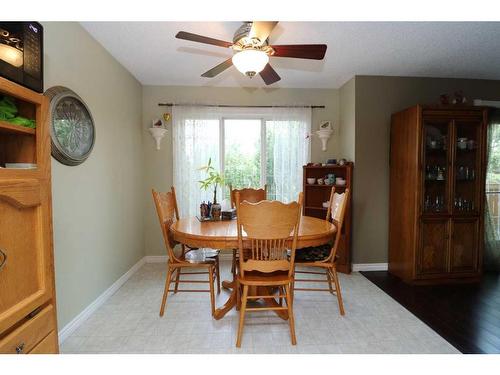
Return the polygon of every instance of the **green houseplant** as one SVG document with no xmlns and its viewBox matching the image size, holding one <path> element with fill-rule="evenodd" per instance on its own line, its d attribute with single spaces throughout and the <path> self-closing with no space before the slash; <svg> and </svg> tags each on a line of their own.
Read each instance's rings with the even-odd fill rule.
<svg viewBox="0 0 500 375">
<path fill-rule="evenodd" d="M 203 180 L 197 181 L 200 183 L 200 187 L 206 190 L 213 185 L 214 187 L 214 191 L 212 207 L 211 212 L 213 218 L 217 220 L 220 219 L 221 213 L 221 205 L 217 203 L 217 188 L 224 185 L 224 180 L 223 175 L 216 170 L 212 165 L 211 158 L 209 158 L 207 165 L 199 168 L 198 170 L 204 171 L 208 176 Z"/>
</svg>

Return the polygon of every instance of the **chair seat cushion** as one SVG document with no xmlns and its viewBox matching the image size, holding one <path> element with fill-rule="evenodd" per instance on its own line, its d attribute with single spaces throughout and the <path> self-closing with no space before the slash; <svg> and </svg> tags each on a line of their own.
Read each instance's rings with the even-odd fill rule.
<svg viewBox="0 0 500 375">
<path fill-rule="evenodd" d="M 219 255 L 219 250 L 208 248 L 201 248 L 199 249 L 193 249 L 187 252 L 184 256 L 184 260 L 191 263 L 204 263 L 208 261 L 212 261 L 213 259 Z"/>
<path fill-rule="evenodd" d="M 296 250 L 295 259 L 296 262 L 310 262 L 321 261 L 327 258 L 330 254 L 331 250 L 331 246 L 327 244 L 319 246 L 304 248 Z"/>
<path fill-rule="evenodd" d="M 278 271 L 270 273 L 266 273 L 255 271 L 246 271 L 243 278 L 240 274 L 238 277 L 238 279 L 241 284 L 267 286 L 280 285 L 288 284 L 291 280 L 289 276 L 287 271 Z"/>
</svg>

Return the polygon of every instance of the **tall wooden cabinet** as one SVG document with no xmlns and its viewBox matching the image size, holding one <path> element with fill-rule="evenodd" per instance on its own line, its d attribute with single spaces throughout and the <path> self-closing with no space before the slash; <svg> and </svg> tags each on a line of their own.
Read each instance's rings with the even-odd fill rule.
<svg viewBox="0 0 500 375">
<path fill-rule="evenodd" d="M 0 353 L 58 353 L 55 299 L 54 268 L 52 236 L 50 146 L 48 122 L 48 100 L 42 95 L 0 78 L 0 97 L 7 95 L 15 98 L 20 116 L 36 120 L 36 129 L 27 128 L 0 120 L 0 181 Z M 36 169 L 17 169 L 5 168 L 7 163 L 36 163 Z"/>
<path fill-rule="evenodd" d="M 338 272 L 351 273 L 351 255 L 352 211 L 352 199 L 353 163 L 348 161 L 345 165 L 315 166 L 303 166 L 303 186 L 304 198 L 303 215 L 325 219 L 327 210 L 322 204 L 330 199 L 332 185 L 318 184 L 316 179 L 325 177 L 329 174 L 333 174 L 337 177 L 341 177 L 346 180 L 345 185 L 335 185 L 336 192 L 340 193 L 344 192 L 347 187 L 350 191 L 350 198 L 348 204 L 347 202 L 345 217 L 338 250 L 337 268 Z M 308 184 L 307 178 L 313 178 L 316 180 L 314 184 Z"/>
<path fill-rule="evenodd" d="M 392 115 L 390 142 L 390 210 L 389 233 L 389 272 L 410 283 L 430 283 L 477 280 L 481 276 L 483 240 L 483 209 L 485 202 L 485 178 L 487 110 L 479 107 L 437 107 L 419 105 Z"/>
</svg>

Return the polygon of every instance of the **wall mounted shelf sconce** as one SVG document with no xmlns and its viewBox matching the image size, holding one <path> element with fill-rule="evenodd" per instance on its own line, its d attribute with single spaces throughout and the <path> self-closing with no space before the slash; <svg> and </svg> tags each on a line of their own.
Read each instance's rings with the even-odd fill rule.
<svg viewBox="0 0 500 375">
<path fill-rule="evenodd" d="M 322 145 L 322 151 L 326 151 L 327 149 L 327 143 L 333 132 L 332 122 L 330 121 L 322 121 L 319 126 L 319 130 L 316 131 L 316 134 L 321 141 Z"/>
<path fill-rule="evenodd" d="M 154 139 L 156 143 L 156 149 L 159 150 L 160 150 L 161 140 L 163 139 L 167 132 L 167 129 L 160 127 L 153 127 L 148 129 L 150 133 Z"/>
<path fill-rule="evenodd" d="M 316 131 L 316 135 L 318 136 L 322 143 L 322 151 L 326 151 L 327 149 L 327 143 L 333 132 L 332 130 L 326 129 L 321 129 L 323 130 L 318 130 Z"/>
</svg>

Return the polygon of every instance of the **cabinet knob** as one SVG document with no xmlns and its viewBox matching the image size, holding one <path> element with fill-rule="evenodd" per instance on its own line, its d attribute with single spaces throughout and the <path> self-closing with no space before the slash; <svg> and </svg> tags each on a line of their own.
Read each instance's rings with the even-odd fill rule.
<svg viewBox="0 0 500 375">
<path fill-rule="evenodd" d="M 19 344 L 15 349 L 17 354 L 22 354 L 25 346 L 25 343 L 23 342 Z"/>
<path fill-rule="evenodd" d="M 0 248 L 0 271 L 5 265 L 7 260 L 7 256 Z"/>
</svg>

